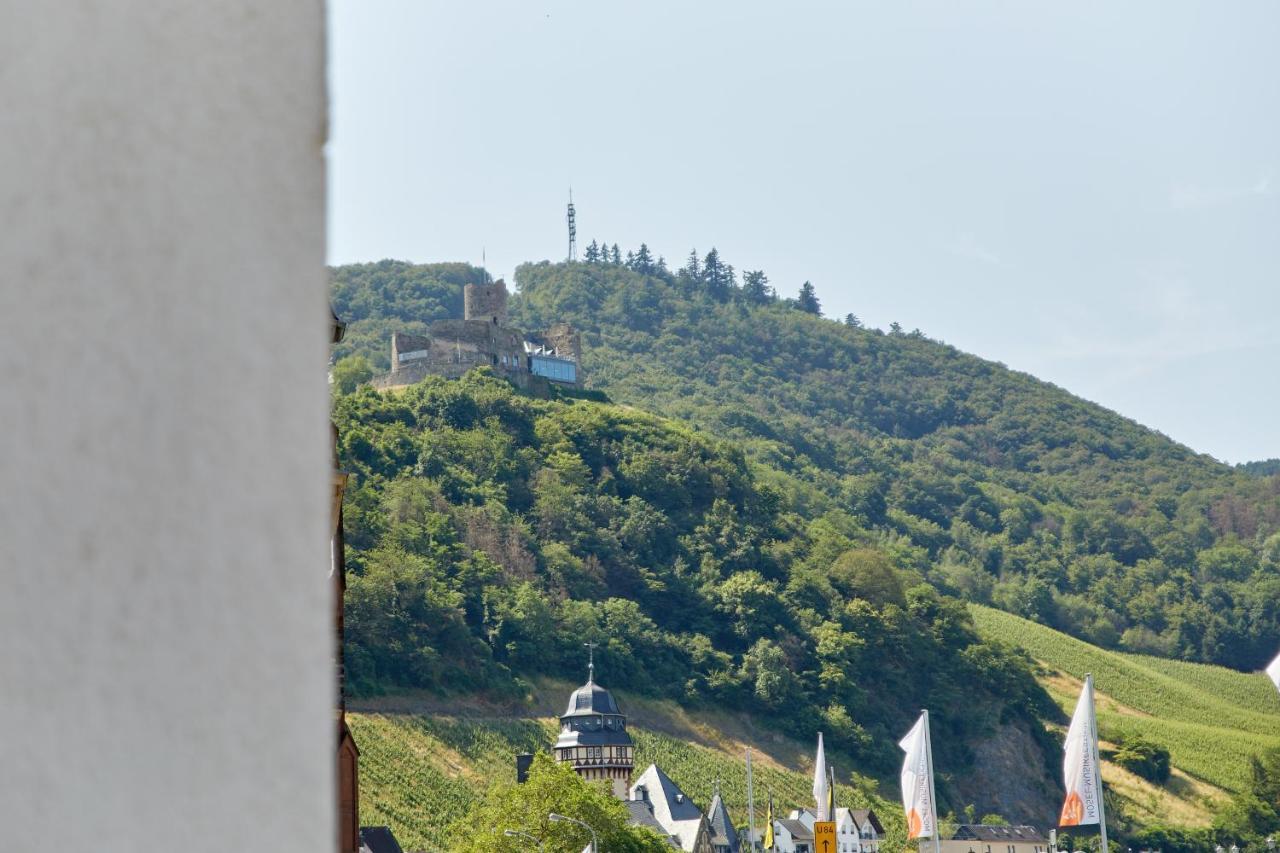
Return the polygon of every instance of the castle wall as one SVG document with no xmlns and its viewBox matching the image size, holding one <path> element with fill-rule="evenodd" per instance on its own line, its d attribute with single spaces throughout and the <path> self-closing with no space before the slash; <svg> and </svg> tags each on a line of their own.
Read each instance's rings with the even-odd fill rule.
<svg viewBox="0 0 1280 853">
<path fill-rule="evenodd" d="M 464 288 L 464 320 L 484 320 L 491 325 L 505 326 L 507 322 L 507 300 L 508 296 L 505 282 L 501 280 L 489 284 L 481 285 L 468 284 Z"/>
</svg>

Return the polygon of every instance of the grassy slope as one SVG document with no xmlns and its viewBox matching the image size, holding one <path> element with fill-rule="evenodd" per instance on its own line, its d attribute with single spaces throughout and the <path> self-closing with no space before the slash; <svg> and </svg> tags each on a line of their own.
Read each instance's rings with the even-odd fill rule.
<svg viewBox="0 0 1280 853">
<path fill-rule="evenodd" d="M 1140 815 L 1147 814 L 1190 824 L 1206 822 L 1209 808 L 1223 796 L 1222 791 L 1238 791 L 1247 779 L 1249 756 L 1268 746 L 1280 745 L 1280 697 L 1264 675 L 1240 673 L 1223 668 L 1104 650 L 1019 617 L 977 605 L 970 606 L 981 632 L 1020 646 L 1045 667 L 1043 683 L 1067 715 L 1073 710 L 1082 678 L 1092 672 L 1099 696 L 1098 717 L 1103 739 L 1125 732 L 1138 732 L 1169 748 L 1173 765 L 1180 771 L 1163 791 L 1109 764 L 1106 777 Z"/>
<path fill-rule="evenodd" d="M 406 850 L 443 851 L 448 825 L 464 815 L 471 802 L 493 781 L 512 778 L 515 753 L 548 748 L 556 733 L 554 697 L 567 695 L 574 685 L 548 681 L 539 687 L 532 711 L 509 713 L 462 698 L 456 704 L 422 703 L 402 699 L 367 703 L 348 715 L 360 752 L 361 824 L 392 826 Z M 746 793 L 743 754 L 747 742 L 753 746 L 758 831 L 762 824 L 766 798 L 772 793 L 779 814 L 811 801 L 811 747 L 753 728 L 748 718 L 723 714 L 689 715 L 672 703 L 619 694 L 619 700 L 631 718 L 637 746 L 637 771 L 656 761 L 704 809 L 716 779 L 736 824 L 746 824 Z M 858 776 L 854 786 L 838 786 L 839 804 L 874 808 L 890 834 L 888 849 L 901 848 L 903 835 L 898 806 L 878 795 L 870 781 Z M 848 762 L 833 754 L 831 760 L 841 778 L 850 779 Z"/>
</svg>

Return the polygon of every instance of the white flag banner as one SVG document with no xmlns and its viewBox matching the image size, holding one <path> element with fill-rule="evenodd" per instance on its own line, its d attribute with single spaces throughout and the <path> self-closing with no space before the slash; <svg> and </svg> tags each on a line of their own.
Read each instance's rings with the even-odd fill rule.
<svg viewBox="0 0 1280 853">
<path fill-rule="evenodd" d="M 1073 715 L 1064 746 L 1064 779 L 1066 795 L 1058 826 L 1099 825 L 1101 812 L 1098 769 L 1095 760 L 1096 736 L 1092 677 L 1088 676 L 1086 680 Z"/>
<path fill-rule="evenodd" d="M 934 809 L 932 801 L 926 723 L 924 713 L 899 744 L 906 754 L 901 775 L 901 788 L 908 829 L 908 840 L 933 836 L 935 831 L 934 822 Z"/>
<path fill-rule="evenodd" d="M 828 814 L 828 789 L 829 781 L 823 742 L 823 734 L 819 733 L 813 785 L 813 794 L 815 798 L 817 809 L 817 821 L 830 821 L 833 817 Z"/>
<path fill-rule="evenodd" d="M 1274 660 L 1269 664 L 1265 671 L 1268 676 L 1278 689 L 1280 689 L 1280 654 L 1278 654 Z"/>
</svg>

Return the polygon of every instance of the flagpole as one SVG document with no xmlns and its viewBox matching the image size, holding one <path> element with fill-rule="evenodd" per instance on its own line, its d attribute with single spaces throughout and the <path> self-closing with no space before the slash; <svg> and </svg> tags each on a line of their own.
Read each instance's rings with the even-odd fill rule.
<svg viewBox="0 0 1280 853">
<path fill-rule="evenodd" d="M 749 840 L 749 846 L 751 853 L 755 853 L 756 845 L 754 818 L 753 784 L 751 754 L 751 747 L 746 747 L 746 773 Z"/>
<path fill-rule="evenodd" d="M 1101 845 L 1100 849 L 1101 853 L 1109 853 L 1104 802 L 1105 798 L 1101 776 L 1101 768 L 1098 744 L 1099 735 L 1097 726 L 1092 673 L 1087 673 L 1086 680 L 1090 699 L 1089 706 L 1091 743 L 1098 802 L 1098 809 Z"/>
<path fill-rule="evenodd" d="M 941 853 L 940 842 L 940 829 L 937 810 L 936 797 L 929 717 L 928 709 L 922 709 L 924 724 L 925 742 L 930 791 L 930 805 L 933 815 L 932 825 L 935 853 Z"/>
</svg>

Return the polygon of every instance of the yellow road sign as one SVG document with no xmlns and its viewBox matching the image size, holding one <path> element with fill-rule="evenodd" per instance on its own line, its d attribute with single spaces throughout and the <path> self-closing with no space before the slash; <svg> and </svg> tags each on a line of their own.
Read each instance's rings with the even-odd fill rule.
<svg viewBox="0 0 1280 853">
<path fill-rule="evenodd" d="M 836 830 L 836 825 L 832 820 L 814 823 L 815 853 L 837 853 Z"/>
</svg>

